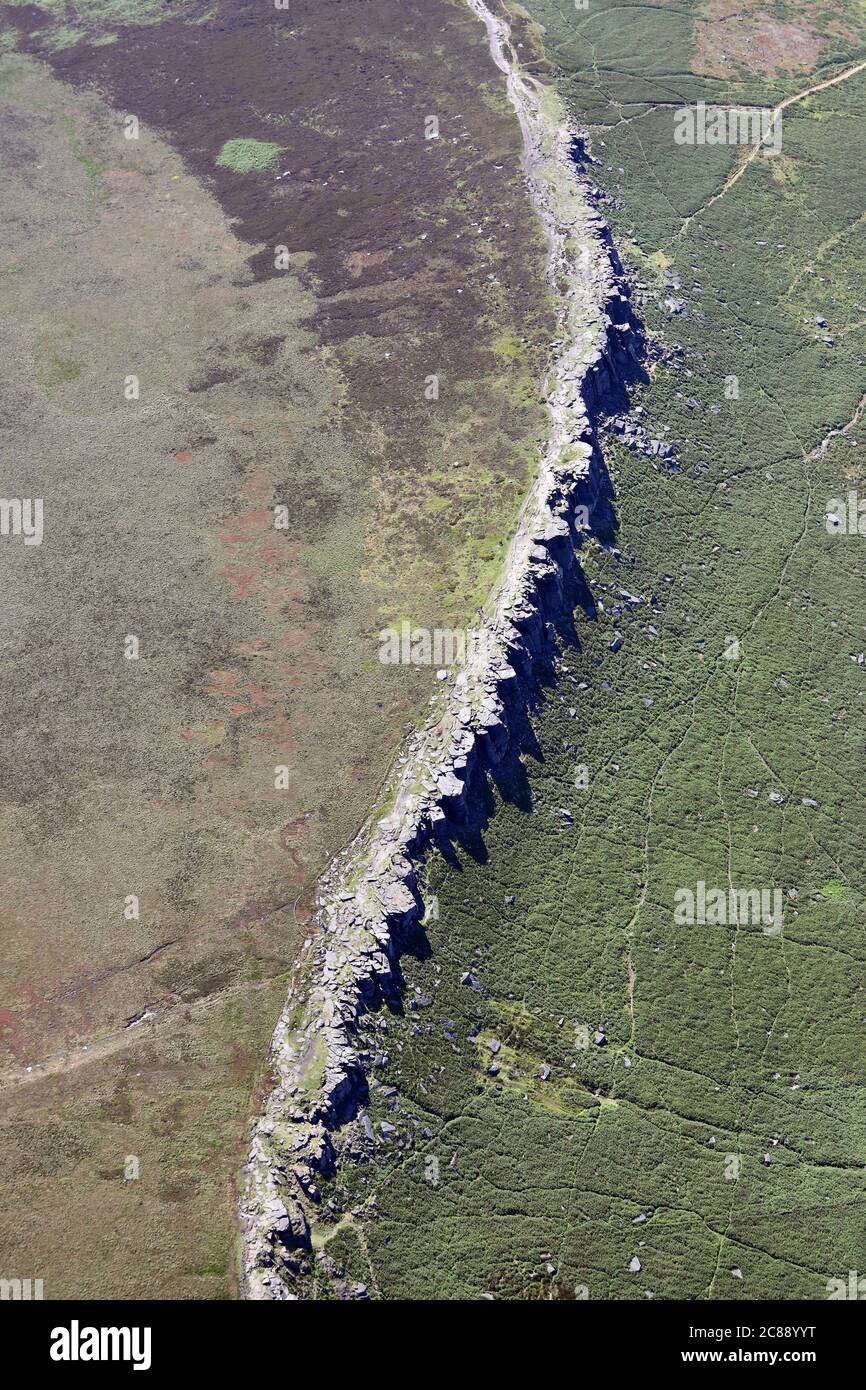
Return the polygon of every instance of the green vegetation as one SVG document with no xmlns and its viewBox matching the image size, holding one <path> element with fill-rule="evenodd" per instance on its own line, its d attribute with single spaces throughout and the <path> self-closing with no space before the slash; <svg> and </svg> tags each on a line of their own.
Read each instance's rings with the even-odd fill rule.
<svg viewBox="0 0 866 1390">
<path fill-rule="evenodd" d="M 60 386 L 78 380 L 81 375 L 82 368 L 79 362 L 53 354 L 37 361 L 37 377 L 41 384 L 48 387 Z"/>
<path fill-rule="evenodd" d="M 56 48 L 95 34 L 104 36 L 92 41 L 105 42 L 104 33 L 126 25 L 136 26 L 152 24 L 179 15 L 191 19 L 208 12 L 205 0 L 173 0 L 169 6 L 162 0 L 41 0 L 37 8 L 53 20 L 49 41 Z M 9 0 L 9 7 L 13 15 L 16 8 L 25 8 L 29 0 Z"/>
<path fill-rule="evenodd" d="M 94 158 L 82 148 L 79 136 L 74 121 L 71 117 L 63 117 L 62 123 L 67 133 L 69 148 L 73 157 L 82 167 L 86 175 L 87 183 L 88 201 L 92 203 L 97 195 L 100 181 L 107 167 L 105 163 Z"/>
<path fill-rule="evenodd" d="M 216 160 L 217 165 L 231 169 L 236 172 L 243 173 L 268 170 L 276 166 L 281 150 L 278 144 L 247 138 L 228 139 L 223 145 Z"/>
</svg>

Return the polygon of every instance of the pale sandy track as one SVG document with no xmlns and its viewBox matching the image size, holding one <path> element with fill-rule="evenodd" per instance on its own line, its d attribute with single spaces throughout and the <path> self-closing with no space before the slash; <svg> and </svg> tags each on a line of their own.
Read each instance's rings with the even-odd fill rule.
<svg viewBox="0 0 866 1390">
<path fill-rule="evenodd" d="M 842 82 L 866 69 L 866 60 L 850 67 L 833 77 L 811 86 L 786 98 L 773 108 L 770 129 L 774 127 L 776 121 L 787 108 L 809 96 Z M 751 163 L 763 148 L 763 140 L 753 146 L 745 160 L 734 169 L 720 190 L 685 220 L 677 236 L 681 236 L 692 221 L 725 195 L 744 173 Z"/>
</svg>

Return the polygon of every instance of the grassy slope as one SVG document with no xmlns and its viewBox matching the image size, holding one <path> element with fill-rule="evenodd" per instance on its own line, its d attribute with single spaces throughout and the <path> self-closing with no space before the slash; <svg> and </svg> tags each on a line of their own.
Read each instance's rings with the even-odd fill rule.
<svg viewBox="0 0 866 1390">
<path fill-rule="evenodd" d="M 532 771 L 533 815 L 501 804 L 485 840 L 489 862 L 433 869 L 441 916 L 430 924 L 431 959 L 406 965 L 412 1013 L 388 1024 L 388 1061 L 375 1080 L 400 1086 L 398 1100 L 373 1087 L 372 1117 L 395 1123 L 399 1134 L 350 1175 L 349 1206 L 374 1193 L 361 1239 L 347 1222 L 328 1245 L 337 1262 L 383 1296 L 822 1298 L 828 1281 L 866 1263 L 864 1246 L 863 715 L 864 539 L 826 534 L 825 503 L 850 487 L 864 488 L 863 452 L 856 427 L 815 458 L 821 438 L 853 417 L 862 391 L 863 161 L 866 85 L 863 74 L 786 111 L 782 156 L 755 162 L 725 197 L 686 224 L 729 174 L 732 151 L 674 147 L 671 114 L 642 104 L 696 99 L 774 102 L 812 82 L 809 72 L 766 79 L 742 70 L 727 84 L 692 74 L 694 11 L 591 3 L 589 12 L 535 0 L 563 93 L 592 130 L 597 179 L 618 202 L 607 213 L 647 289 L 641 306 L 650 329 L 685 348 L 682 368 L 658 367 L 642 400 L 651 435 L 666 425 L 683 471 L 669 472 L 612 444 L 608 455 L 620 498 L 620 562 L 596 549 L 585 565 L 606 610 L 579 628 L 583 651 L 564 654 L 563 681 L 540 722 L 543 757 Z M 674 891 L 697 882 L 783 890 L 784 931 L 673 924 Z M 667 321 L 660 268 L 678 273 L 689 314 Z M 819 59 L 819 78 L 864 55 L 855 42 L 834 41 Z M 615 611 L 621 586 L 647 598 L 632 614 Z M 608 1047 L 584 1046 L 583 1026 L 607 1029 Z M 490 1038 L 500 1040 L 499 1075 L 488 1075 Z M 821 344 L 815 316 L 826 317 L 835 347 Z M 575 763 L 588 765 L 589 789 L 574 788 Z M 478 995 L 458 982 L 471 967 L 484 988 Z M 614 629 L 626 639 L 616 656 L 607 649 Z M 738 377 L 739 398 L 725 399 L 728 376 Z M 739 640 L 739 659 L 723 656 L 731 637 Z"/>
</svg>

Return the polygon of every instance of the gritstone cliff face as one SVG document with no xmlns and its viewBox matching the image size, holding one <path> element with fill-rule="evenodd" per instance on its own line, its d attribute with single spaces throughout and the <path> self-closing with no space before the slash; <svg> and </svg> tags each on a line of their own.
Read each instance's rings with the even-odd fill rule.
<svg viewBox="0 0 866 1390">
<path fill-rule="evenodd" d="M 502 72 L 523 133 L 526 183 L 549 240 L 549 278 L 559 304 L 559 328 L 545 390 L 551 417 L 550 437 L 512 539 L 502 576 L 485 609 L 482 640 L 464 667 L 437 692 L 429 719 L 400 754 L 390 782 L 389 814 L 369 821 L 323 877 L 317 902 L 320 932 L 302 960 L 272 1040 L 271 1068 L 275 1081 L 253 1133 L 241 1205 L 243 1244 L 242 1291 L 247 1298 L 294 1298 L 296 1279 L 310 1261 L 318 1198 L 317 1178 L 339 1160 L 339 1127 L 349 1122 L 366 1096 L 366 1057 L 356 1024 L 363 1012 L 399 993 L 398 956 L 424 917 L 422 872 L 428 850 L 455 827 L 478 822 L 481 784 L 524 747 L 528 716 L 537 701 L 540 673 L 549 669 L 557 630 L 569 629 L 575 604 L 588 599 L 578 560 L 579 545 L 599 519 L 610 520 L 610 485 L 595 437 L 598 415 L 622 406 L 624 382 L 637 376 L 643 345 L 607 228 L 592 204 L 591 189 L 573 158 L 577 137 L 556 96 L 519 67 L 506 22 L 479 0 L 467 2 L 487 27 L 491 56 Z"/>
</svg>

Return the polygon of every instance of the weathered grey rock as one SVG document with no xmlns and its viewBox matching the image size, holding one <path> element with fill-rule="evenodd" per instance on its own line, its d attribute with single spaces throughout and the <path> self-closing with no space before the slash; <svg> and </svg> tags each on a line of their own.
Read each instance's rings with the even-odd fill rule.
<svg viewBox="0 0 866 1390">
<path fill-rule="evenodd" d="M 530 188 L 551 243 L 550 278 L 561 297 L 560 327 L 548 385 L 551 435 L 512 542 L 503 576 L 485 612 L 481 650 L 455 677 L 438 679 L 431 721 L 410 738 L 396 761 L 388 791 L 394 808 L 377 822 L 369 822 L 324 875 L 317 898 L 318 933 L 273 1035 L 271 1065 L 277 1080 L 252 1139 L 241 1212 L 244 1241 L 243 1293 L 252 1298 L 289 1298 L 275 1261 L 275 1249 L 298 1262 L 313 1255 L 306 1212 L 318 1189 L 315 1177 L 337 1161 L 329 1134 L 360 1114 L 371 1058 L 387 1067 L 388 1054 L 354 1045 L 373 1036 L 363 1026 L 366 1011 L 393 992 L 398 934 L 425 915 L 421 869 L 436 832 L 466 812 L 472 771 L 503 757 L 511 744 L 510 709 L 525 709 L 540 658 L 547 662 L 556 642 L 556 622 L 570 616 L 568 579 L 579 563 L 570 539 L 578 505 L 592 510 L 600 494 L 600 459 L 593 442 L 594 419 L 622 364 L 634 361 L 639 347 L 628 321 L 628 298 L 612 261 L 609 233 L 576 184 L 570 193 L 572 130 L 552 125 L 547 104 L 540 104 L 531 83 L 515 84 L 524 110 Z M 505 19 L 488 11 L 481 0 L 467 0 L 492 31 L 507 28 Z M 552 200 L 547 175 L 533 174 L 534 164 L 552 161 L 561 188 Z M 307 1095 L 308 1070 L 325 1049 L 319 1093 Z M 369 1116 L 362 1109 L 354 1135 L 368 1144 L 376 1138 Z M 382 1120 L 379 1133 L 387 1143 L 398 1140 L 396 1127 Z M 366 1287 L 357 1284 L 343 1296 L 367 1297 Z M 486 1045 L 495 1058 L 502 1045 L 494 1038 Z M 422 1009 L 431 1002 L 423 995 L 414 1001 Z M 469 971 L 463 982 L 477 988 Z M 597 1046 L 608 1041 L 599 1028 Z M 517 55 L 507 42 L 501 51 Z"/>
<path fill-rule="evenodd" d="M 398 915 L 412 913 L 416 908 L 416 900 L 406 884 L 398 880 L 381 890 L 379 899 L 384 911 L 390 915 Z"/>
</svg>

